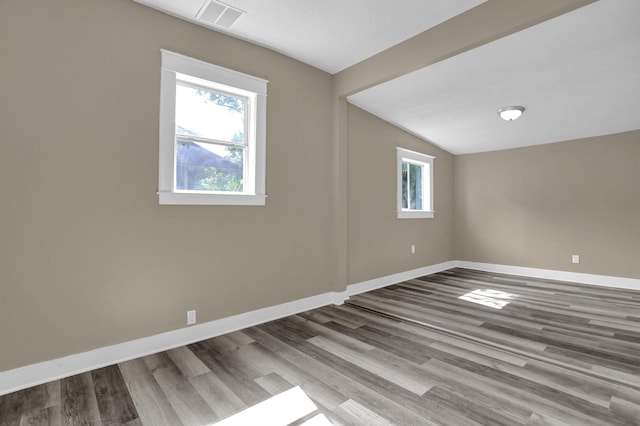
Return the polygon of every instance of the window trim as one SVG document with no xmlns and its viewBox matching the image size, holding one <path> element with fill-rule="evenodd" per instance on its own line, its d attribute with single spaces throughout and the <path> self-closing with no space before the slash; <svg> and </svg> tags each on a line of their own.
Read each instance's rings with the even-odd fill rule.
<svg viewBox="0 0 640 426">
<path fill-rule="evenodd" d="M 397 154 L 396 158 L 397 178 L 397 199 L 396 210 L 398 219 L 410 219 L 433 218 L 435 212 L 433 207 L 434 203 L 433 178 L 434 161 L 435 157 L 406 149 L 400 147 L 396 147 Z M 427 206 L 421 210 L 404 209 L 402 206 L 402 164 L 405 159 L 411 161 L 429 165 L 428 184 L 424 186 L 424 180 L 427 176 L 423 173 L 423 207 Z M 428 189 L 428 197 L 426 193 L 427 188 Z"/>
<path fill-rule="evenodd" d="M 161 78 L 159 140 L 159 167 L 158 196 L 159 204 L 182 205 L 265 205 L 266 201 L 265 184 L 266 166 L 266 112 L 267 80 L 228 69 L 163 49 L 161 49 Z M 175 190 L 175 124 L 176 84 L 177 80 L 188 81 L 216 90 L 221 90 L 250 98 L 247 149 L 248 159 L 247 163 L 249 182 L 244 182 L 245 193 L 196 192 L 181 191 Z"/>
</svg>

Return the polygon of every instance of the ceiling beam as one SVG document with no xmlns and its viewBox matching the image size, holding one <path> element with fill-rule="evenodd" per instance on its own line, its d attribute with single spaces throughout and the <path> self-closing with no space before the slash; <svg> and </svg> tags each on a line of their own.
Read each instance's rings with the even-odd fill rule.
<svg viewBox="0 0 640 426">
<path fill-rule="evenodd" d="M 597 0 L 539 0 L 533 1 L 490 0 L 472 9 L 344 70 L 335 75 L 335 93 L 339 96 L 347 96 L 467 51 L 592 3 Z"/>
</svg>

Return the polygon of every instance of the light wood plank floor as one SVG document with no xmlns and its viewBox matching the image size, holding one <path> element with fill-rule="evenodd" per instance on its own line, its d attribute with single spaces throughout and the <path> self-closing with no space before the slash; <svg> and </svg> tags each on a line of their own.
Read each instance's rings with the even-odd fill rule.
<svg viewBox="0 0 640 426">
<path fill-rule="evenodd" d="M 299 385 L 317 408 L 303 415 L 292 424 L 316 424 L 323 419 L 335 425 L 640 425 L 640 292 L 455 269 L 352 297 L 345 305 L 325 307 L 172 350 L 107 367 L 0 397 L 0 425 L 210 425 Z"/>
</svg>

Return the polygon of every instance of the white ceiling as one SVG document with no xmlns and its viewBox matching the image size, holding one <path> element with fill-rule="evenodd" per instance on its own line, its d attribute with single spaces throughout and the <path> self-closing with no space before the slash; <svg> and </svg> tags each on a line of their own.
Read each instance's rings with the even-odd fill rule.
<svg viewBox="0 0 640 426">
<path fill-rule="evenodd" d="M 222 0 L 217 2 L 228 5 L 246 12 L 228 29 L 206 23 L 196 18 L 200 9 L 208 4 L 208 0 L 134 0 L 141 3 L 193 22 L 267 47 L 332 74 L 342 70 L 418 34 L 486 1 L 482 0 L 310 0 Z"/>
<path fill-rule="evenodd" d="M 350 102 L 454 154 L 480 152 L 616 133 L 640 128 L 640 0 L 600 0 L 592 4 L 472 50 L 350 96 Z M 223 2 L 246 12 L 228 29 L 206 24 L 196 18 L 208 0 L 134 0 L 184 19 L 272 49 L 331 73 L 344 69 L 480 4 L 486 0 L 226 0 Z M 499 120 L 495 110 L 508 105 L 521 105 L 527 108 L 522 118 L 512 123 Z"/>
<path fill-rule="evenodd" d="M 640 0 L 601 0 L 595 3 L 454 57 L 351 96 L 350 102 L 455 154 L 488 151 L 617 133 L 640 128 Z M 518 121 L 506 122 L 497 117 L 497 108 L 519 104 L 527 109 Z"/>
</svg>

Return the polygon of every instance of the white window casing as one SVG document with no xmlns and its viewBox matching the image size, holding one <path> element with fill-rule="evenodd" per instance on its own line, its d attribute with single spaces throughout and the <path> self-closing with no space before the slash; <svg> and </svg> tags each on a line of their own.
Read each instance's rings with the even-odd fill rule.
<svg viewBox="0 0 640 426">
<path fill-rule="evenodd" d="M 159 137 L 159 171 L 158 194 L 160 204 L 198 205 L 265 205 L 266 199 L 265 187 L 266 163 L 266 110 L 267 80 L 241 73 L 162 49 L 162 56 Z M 175 120 L 176 102 L 176 85 L 178 81 L 184 82 L 215 91 L 220 91 L 248 99 L 247 108 L 245 163 L 246 171 L 242 193 L 230 193 L 202 191 L 176 191 L 176 160 L 175 156 L 176 130 Z"/>
<path fill-rule="evenodd" d="M 400 147 L 396 147 L 397 157 L 396 156 L 397 174 L 397 203 L 396 210 L 398 219 L 409 219 L 434 218 L 433 185 L 433 165 L 435 157 L 409 150 Z M 422 189 L 422 209 L 415 209 L 403 208 L 403 179 L 402 168 L 403 162 L 411 163 L 423 166 L 422 181 L 421 187 Z"/>
</svg>

